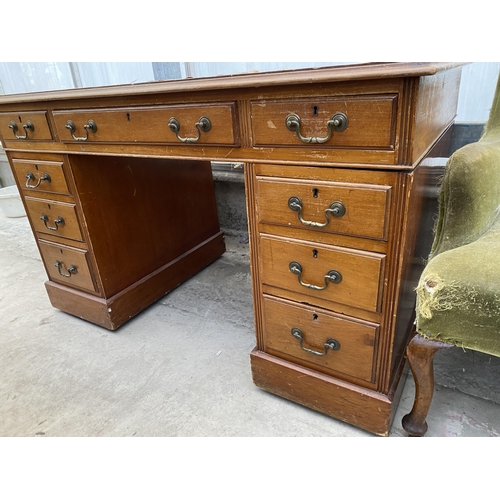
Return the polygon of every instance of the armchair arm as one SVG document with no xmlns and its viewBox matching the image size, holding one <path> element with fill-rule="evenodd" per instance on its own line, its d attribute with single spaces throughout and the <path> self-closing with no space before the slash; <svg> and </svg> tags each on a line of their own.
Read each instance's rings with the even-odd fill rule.
<svg viewBox="0 0 500 500">
<path fill-rule="evenodd" d="M 486 233 L 471 244 L 461 246 L 435 256 L 427 265 L 423 272 L 417 287 L 416 324 L 416 331 L 428 338 L 495 355 L 500 357 L 500 263 L 498 259 L 500 252 L 500 217 Z"/>
</svg>

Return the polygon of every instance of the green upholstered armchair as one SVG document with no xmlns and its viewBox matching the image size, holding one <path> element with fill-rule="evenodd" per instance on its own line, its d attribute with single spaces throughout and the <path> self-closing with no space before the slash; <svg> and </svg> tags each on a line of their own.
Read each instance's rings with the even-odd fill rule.
<svg viewBox="0 0 500 500">
<path fill-rule="evenodd" d="M 427 430 L 426 419 L 434 391 L 433 358 L 438 349 L 455 346 L 500 356 L 500 81 L 499 77 L 489 118 L 480 140 L 456 151 L 448 160 L 439 196 L 439 211 L 431 253 L 417 287 L 416 332 L 407 349 L 408 360 L 415 380 L 416 392 L 412 411 L 403 418 L 402 426 L 409 435 L 422 436 Z"/>
</svg>

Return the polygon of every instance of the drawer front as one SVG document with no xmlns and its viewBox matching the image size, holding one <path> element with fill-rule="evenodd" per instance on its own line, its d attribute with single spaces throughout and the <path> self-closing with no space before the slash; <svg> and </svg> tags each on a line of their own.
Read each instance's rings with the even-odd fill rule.
<svg viewBox="0 0 500 500">
<path fill-rule="evenodd" d="M 335 182 L 307 181 L 264 177 L 257 177 L 257 197 L 258 219 L 260 223 L 285 225 L 285 226 L 358 236 L 387 241 L 391 187 L 362 184 L 355 184 Z"/>
<path fill-rule="evenodd" d="M 333 376 L 347 375 L 370 383 L 374 382 L 376 347 L 378 341 L 379 325 L 374 323 L 366 322 L 345 316 L 336 315 L 323 310 L 263 296 L 265 322 L 264 333 L 264 349 L 268 353 L 317 370 Z"/>
<path fill-rule="evenodd" d="M 395 148 L 397 97 L 394 93 L 377 96 L 349 96 L 327 99 L 281 100 L 271 101 L 252 101 L 251 109 L 254 146 L 278 146 L 320 148 L 343 148 L 391 150 Z"/>
<path fill-rule="evenodd" d="M 75 205 L 65 203 L 34 199 L 26 196 L 25 200 L 28 210 L 29 216 L 36 231 L 42 233 L 50 234 L 74 240 L 83 241 L 83 237 L 81 232 L 76 213 Z"/>
<path fill-rule="evenodd" d="M 47 112 L 43 111 L 23 111 L 18 113 L 12 112 L 4 113 L 0 113 L 0 133 L 4 140 L 16 140 L 20 142 L 30 140 L 53 140 L 47 118 Z"/>
<path fill-rule="evenodd" d="M 36 161 L 18 160 L 12 160 L 14 173 L 19 183 L 26 191 L 39 192 L 56 193 L 69 195 L 70 193 L 63 169 L 63 162 Z"/>
<path fill-rule="evenodd" d="M 210 105 L 195 105 L 119 108 L 64 111 L 54 111 L 53 115 L 60 140 L 64 142 L 87 142 L 150 143 L 199 145 L 237 145 L 239 140 L 237 129 L 236 109 L 234 103 L 221 103 Z M 67 128 L 69 119 L 74 125 L 74 131 Z"/>
<path fill-rule="evenodd" d="M 262 260 L 261 264 L 263 284 L 300 293 L 306 296 L 343 304 L 374 312 L 380 312 L 380 307 L 385 259 L 385 255 L 368 252 L 352 250 L 343 248 L 275 237 L 261 235 L 260 239 Z"/>
<path fill-rule="evenodd" d="M 72 287 L 94 292 L 96 290 L 89 267 L 87 251 L 50 243 L 43 241 L 39 241 L 40 251 L 48 272 L 50 279 L 56 282 Z"/>
</svg>

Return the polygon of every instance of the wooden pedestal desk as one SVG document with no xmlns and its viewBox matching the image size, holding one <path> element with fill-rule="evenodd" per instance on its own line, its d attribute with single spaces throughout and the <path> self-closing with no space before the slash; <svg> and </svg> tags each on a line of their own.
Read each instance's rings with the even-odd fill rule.
<svg viewBox="0 0 500 500">
<path fill-rule="evenodd" d="M 405 348 L 412 328 L 417 259 L 415 252 L 426 173 L 421 161 L 451 125 L 456 113 L 461 68 L 458 64 L 387 63 L 244 75 L 4 96 L 0 97 L 0 134 L 49 278 L 45 285 L 53 307 L 113 330 L 220 256 L 226 250 L 217 215 L 210 161 L 244 162 L 249 223 L 256 343 L 250 359 L 256 386 L 377 434 L 387 435 L 402 385 Z"/>
</svg>

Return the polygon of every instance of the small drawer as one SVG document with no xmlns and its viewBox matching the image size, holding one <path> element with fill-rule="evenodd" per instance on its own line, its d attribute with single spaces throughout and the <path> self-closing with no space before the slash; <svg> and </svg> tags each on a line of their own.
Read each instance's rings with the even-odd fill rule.
<svg viewBox="0 0 500 500">
<path fill-rule="evenodd" d="M 23 111 L 18 113 L 14 112 L 0 113 L 0 133 L 4 140 L 16 140 L 20 141 L 35 140 L 53 140 L 52 134 L 48 123 L 46 111 Z"/>
<path fill-rule="evenodd" d="M 43 241 L 39 241 L 39 245 L 42 257 L 47 269 L 48 274 L 51 280 L 72 287 L 94 292 L 96 290 L 88 262 L 88 255 L 87 251 L 47 242 Z"/>
<path fill-rule="evenodd" d="M 35 199 L 27 197 L 25 199 L 30 219 L 34 228 L 37 232 L 49 234 L 83 242 L 83 238 L 78 221 L 74 204 Z"/>
<path fill-rule="evenodd" d="M 339 303 L 374 312 L 379 313 L 385 261 L 385 255 L 369 252 L 347 249 L 340 247 L 310 243 L 303 241 L 260 235 L 262 282 L 267 285 L 300 293 L 313 299 L 317 298 L 335 303 Z"/>
<path fill-rule="evenodd" d="M 264 296 L 264 350 L 268 353 L 328 374 L 334 376 L 346 375 L 373 384 L 375 376 L 376 352 L 380 325 L 332 313 L 323 310 L 301 305 L 291 302 Z"/>
<path fill-rule="evenodd" d="M 258 219 L 260 223 L 284 225 L 291 227 L 357 236 L 387 241 L 391 187 L 373 185 L 287 179 L 267 177 L 257 177 L 257 199 Z"/>
<path fill-rule="evenodd" d="M 54 111 L 53 115 L 60 140 L 64 142 L 82 142 L 97 143 L 101 142 L 120 143 L 149 143 L 198 145 L 237 145 L 239 141 L 235 103 L 218 103 L 210 105 L 193 105 L 96 109 L 67 111 Z"/>
<path fill-rule="evenodd" d="M 251 111 L 254 146 L 272 146 L 320 148 L 342 148 L 391 150 L 395 147 L 397 99 L 397 94 L 378 95 L 346 96 L 320 99 L 251 101 Z"/>
<path fill-rule="evenodd" d="M 62 162 L 39 161 L 17 160 L 12 161 L 14 173 L 19 183 L 23 189 L 33 191 L 70 195 L 70 191 L 65 177 Z"/>
</svg>

